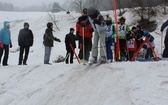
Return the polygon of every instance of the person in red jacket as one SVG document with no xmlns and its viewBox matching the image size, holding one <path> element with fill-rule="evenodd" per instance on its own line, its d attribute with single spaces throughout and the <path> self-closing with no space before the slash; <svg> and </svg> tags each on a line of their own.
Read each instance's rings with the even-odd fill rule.
<svg viewBox="0 0 168 105">
<path fill-rule="evenodd" d="M 79 52 L 78 57 L 79 55 L 80 60 L 84 62 L 88 62 L 90 54 L 90 52 L 92 48 L 92 35 L 93 31 L 92 27 L 90 23 L 86 26 L 88 27 L 84 27 L 83 28 L 82 23 L 88 19 L 87 8 L 84 8 L 83 11 L 82 16 L 79 17 L 77 22 L 76 25 L 76 35 L 79 41 L 79 50 L 80 48 Z"/>
</svg>

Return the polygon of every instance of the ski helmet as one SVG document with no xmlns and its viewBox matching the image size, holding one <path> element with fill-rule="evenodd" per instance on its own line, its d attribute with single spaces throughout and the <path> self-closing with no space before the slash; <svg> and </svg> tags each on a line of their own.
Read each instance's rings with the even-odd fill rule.
<svg viewBox="0 0 168 105">
<path fill-rule="evenodd" d="M 144 31 L 143 34 L 143 36 L 148 36 L 149 34 L 149 32 L 148 31 Z"/>
<path fill-rule="evenodd" d="M 92 19 L 97 17 L 100 13 L 98 10 L 92 7 L 90 7 L 90 9 L 89 7 L 87 11 L 88 13 L 88 14 Z"/>
<path fill-rule="evenodd" d="M 125 22 L 126 18 L 122 16 L 121 18 L 120 16 L 119 22 Z"/>
</svg>

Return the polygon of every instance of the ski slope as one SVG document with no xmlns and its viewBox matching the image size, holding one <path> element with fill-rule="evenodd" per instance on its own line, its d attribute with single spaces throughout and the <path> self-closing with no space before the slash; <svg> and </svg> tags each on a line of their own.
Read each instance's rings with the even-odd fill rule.
<svg viewBox="0 0 168 105">
<path fill-rule="evenodd" d="M 44 48 L 42 44 L 43 39 L 43 35 L 45 31 L 47 22 L 51 20 L 47 13 L 37 13 L 33 15 L 35 13 L 7 12 L 0 12 L 1 14 L 0 18 L 1 28 L 7 16 L 11 23 L 11 33 L 12 38 L 13 46 L 9 51 L 14 51 L 18 48 L 17 39 L 19 31 L 23 26 L 23 22 L 28 22 L 32 31 L 34 35 L 34 45 L 30 48 L 29 58 L 26 67 L 25 65 L 19 66 L 18 61 L 19 53 L 17 52 L 14 53 L 10 52 L 9 57 L 9 66 L 5 67 L 0 65 L 0 105 L 167 105 L 168 103 L 168 70 L 167 72 L 168 65 L 167 61 L 151 62 L 118 62 L 96 66 L 86 66 L 77 63 L 76 59 L 74 59 L 74 64 L 54 63 L 51 65 L 43 65 Z M 55 36 L 61 39 L 61 43 L 55 42 L 51 54 L 51 63 L 59 55 L 65 56 L 65 48 L 64 39 L 66 34 L 69 33 L 69 28 L 74 27 L 75 29 L 75 24 L 80 14 L 73 12 L 69 15 L 64 12 L 54 14 L 55 19 L 60 30 L 59 32 L 55 26 L 54 29 L 54 36 Z M 153 19 L 156 19 L 158 23 L 158 27 L 156 31 L 152 33 L 155 38 L 156 42 L 156 51 L 159 56 L 160 54 L 160 25 L 167 19 L 167 15 L 163 16 L 157 16 Z M 127 23 L 133 26 L 133 19 L 131 19 L 135 16 L 132 12 L 128 11 L 124 14 L 127 19 Z M 109 14 L 109 12 L 112 17 L 113 11 L 106 11 L 101 13 L 104 15 Z M 78 52 L 78 49 L 75 50 Z"/>
</svg>

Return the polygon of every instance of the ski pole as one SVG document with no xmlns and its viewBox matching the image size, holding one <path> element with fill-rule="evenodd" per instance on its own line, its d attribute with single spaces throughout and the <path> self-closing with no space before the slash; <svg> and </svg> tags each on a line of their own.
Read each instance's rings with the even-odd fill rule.
<svg viewBox="0 0 168 105">
<path fill-rule="evenodd" d="M 77 60 L 80 65 L 80 61 L 73 47 L 71 43 L 70 42 L 70 46 L 73 52 L 74 53 Z"/>
<path fill-rule="evenodd" d="M 85 61 L 85 45 L 84 44 L 85 44 L 84 40 L 85 42 L 84 37 L 84 27 L 82 27 L 83 34 L 83 58 Z"/>
</svg>

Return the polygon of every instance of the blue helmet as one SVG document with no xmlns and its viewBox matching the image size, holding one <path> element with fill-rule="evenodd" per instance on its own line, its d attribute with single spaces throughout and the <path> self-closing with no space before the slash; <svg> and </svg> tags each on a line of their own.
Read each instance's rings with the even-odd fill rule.
<svg viewBox="0 0 168 105">
<path fill-rule="evenodd" d="M 144 31 L 143 34 L 143 36 L 148 36 L 149 34 L 149 32 L 148 31 Z"/>
</svg>

